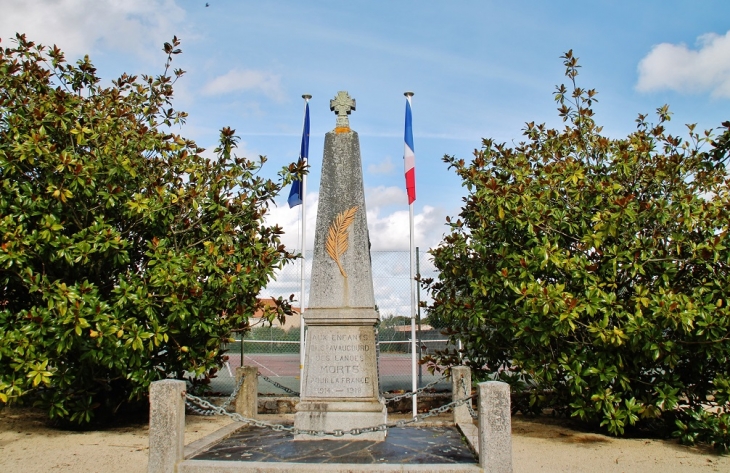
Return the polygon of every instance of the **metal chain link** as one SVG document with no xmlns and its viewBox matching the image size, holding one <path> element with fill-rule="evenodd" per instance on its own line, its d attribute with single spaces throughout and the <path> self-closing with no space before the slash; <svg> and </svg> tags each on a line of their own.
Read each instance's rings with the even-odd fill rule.
<svg viewBox="0 0 730 473">
<path fill-rule="evenodd" d="M 202 408 L 191 402 L 186 398 L 186 408 L 191 411 L 198 415 L 205 416 L 212 416 L 217 414 L 216 410 Z"/>
<path fill-rule="evenodd" d="M 413 423 L 419 422 L 429 417 L 437 415 L 470 401 L 474 396 L 458 400 L 430 410 L 426 413 L 414 417 L 410 419 L 405 419 L 390 423 L 385 423 L 370 427 L 348 429 L 347 431 L 338 429 L 332 431 L 301 429 L 289 425 L 279 424 L 275 424 L 264 421 L 244 417 L 237 413 L 231 413 L 220 407 L 216 406 L 205 400 L 185 392 L 186 401 L 197 404 L 198 408 L 212 411 L 216 414 L 227 416 L 237 421 L 263 428 L 269 428 L 275 431 L 284 431 L 289 432 L 295 435 L 328 436 L 341 437 L 345 435 L 351 435 L 355 436 L 363 434 L 384 431 L 390 428 L 397 427 L 401 427 Z"/>
<path fill-rule="evenodd" d="M 420 394 L 444 380 L 447 379 L 447 376 L 443 376 L 438 379 L 415 391 L 407 392 L 403 394 L 396 396 L 386 400 L 386 404 L 395 402 L 407 398 L 411 398 L 415 395 Z"/>
<path fill-rule="evenodd" d="M 471 405 L 471 403 L 467 403 L 466 405 L 471 417 L 476 420 L 478 418 L 478 414 L 473 408 Z"/>
<path fill-rule="evenodd" d="M 258 374 L 263 380 L 284 391 L 289 394 L 296 396 L 300 396 L 300 393 L 280 384 L 280 383 L 276 382 L 264 375 L 259 372 Z"/>
<path fill-rule="evenodd" d="M 477 413 L 473 408 L 471 404 L 471 402 L 467 403 L 466 404 L 466 405 L 471 417 L 475 419 L 479 418 Z M 462 387 L 463 394 L 466 396 L 470 394 L 467 390 L 466 384 L 464 378 L 460 378 L 460 383 Z"/>
<path fill-rule="evenodd" d="M 231 403 L 235 400 L 244 382 L 245 377 L 243 374 L 230 396 L 222 403 L 220 407 L 225 410 L 229 407 Z M 216 413 L 212 410 L 208 409 L 202 409 L 188 402 L 187 405 L 191 410 L 199 415 L 208 416 L 214 415 Z"/>
</svg>

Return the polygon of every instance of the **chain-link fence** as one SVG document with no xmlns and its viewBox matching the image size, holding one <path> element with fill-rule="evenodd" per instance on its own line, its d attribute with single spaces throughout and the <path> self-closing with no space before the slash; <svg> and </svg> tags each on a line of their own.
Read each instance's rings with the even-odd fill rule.
<svg viewBox="0 0 730 473">
<path fill-rule="evenodd" d="M 408 251 L 372 251 L 371 256 L 375 299 L 381 321 L 378 328 L 379 360 L 379 377 L 381 392 L 409 391 L 412 387 L 412 349 L 411 312 L 410 255 Z M 271 326 L 258 324 L 241 339 L 227 346 L 228 363 L 212 383 L 213 390 L 228 395 L 235 387 L 235 367 L 245 365 L 258 367 L 262 379 L 259 383 L 259 394 L 285 394 L 299 391 L 300 381 L 300 317 L 296 313 L 282 325 L 276 322 Z M 261 297 L 274 297 L 294 295 L 300 301 L 300 265 L 290 265 L 278 273 L 276 280 L 271 282 L 263 292 Z M 417 359 L 447 346 L 446 337 L 431 326 L 418 308 L 416 339 Z M 436 277 L 437 272 L 425 250 L 418 250 L 416 261 L 417 272 L 424 278 Z M 419 363 L 417 369 L 417 386 L 421 387 L 438 379 L 440 375 L 432 375 Z M 426 294 L 420 292 L 420 287 L 417 293 L 417 301 L 430 302 Z M 310 261 L 305 266 L 305 281 L 309 281 Z M 450 389 L 445 381 L 436 388 Z M 305 287 L 305 306 L 308 291 Z"/>
</svg>

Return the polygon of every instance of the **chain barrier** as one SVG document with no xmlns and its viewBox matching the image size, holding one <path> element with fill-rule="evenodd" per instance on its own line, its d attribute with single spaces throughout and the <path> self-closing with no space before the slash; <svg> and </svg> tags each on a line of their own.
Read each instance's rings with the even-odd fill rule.
<svg viewBox="0 0 730 473">
<path fill-rule="evenodd" d="M 240 379 L 235 388 L 229 397 L 222 403 L 220 407 L 225 411 L 236 398 L 243 384 L 245 376 L 242 375 Z M 192 411 L 199 415 L 207 416 L 211 416 L 215 414 L 214 410 L 208 409 L 202 409 L 195 405 L 189 402 L 186 402 L 187 407 Z"/>
<path fill-rule="evenodd" d="M 471 403 L 467 403 L 466 405 L 471 417 L 476 420 L 478 418 L 478 414 L 473 408 L 471 405 Z"/>
<path fill-rule="evenodd" d="M 434 386 L 443 380 L 447 379 L 447 376 L 442 376 L 441 378 L 434 381 L 415 391 L 411 391 L 385 400 L 386 404 L 396 402 L 406 398 L 412 398 L 414 395 L 421 394 L 430 388 Z"/>
<path fill-rule="evenodd" d="M 282 390 L 285 392 L 294 396 L 298 396 L 301 394 L 300 393 L 289 388 L 271 379 L 264 375 L 259 372 L 258 375 L 260 377 L 265 381 Z"/>
<path fill-rule="evenodd" d="M 397 427 L 401 427 L 413 423 L 419 422 L 429 417 L 437 415 L 448 411 L 453 408 L 466 403 L 477 396 L 470 397 L 451 402 L 440 407 L 432 409 L 425 413 L 412 418 L 389 423 L 385 423 L 370 427 L 362 428 L 354 428 L 346 431 L 338 429 L 331 431 L 300 429 L 290 425 L 279 424 L 275 424 L 264 421 L 244 417 L 237 413 L 230 413 L 221 407 L 213 405 L 210 402 L 185 392 L 186 402 L 195 403 L 200 410 L 211 411 L 215 414 L 227 416 L 236 421 L 241 422 L 258 427 L 269 428 L 275 431 L 284 431 L 292 433 L 294 435 L 308 435 L 321 437 L 328 436 L 341 437 L 345 435 L 351 435 L 355 436 L 363 434 L 384 431 L 390 428 Z"/>
<path fill-rule="evenodd" d="M 478 418 L 478 414 L 477 413 L 473 408 L 470 402 L 465 404 L 466 405 L 472 419 L 476 419 Z M 460 379 L 460 383 L 462 387 L 463 394 L 466 396 L 470 394 L 471 393 L 467 392 L 467 387 L 464 379 L 463 377 Z"/>
</svg>

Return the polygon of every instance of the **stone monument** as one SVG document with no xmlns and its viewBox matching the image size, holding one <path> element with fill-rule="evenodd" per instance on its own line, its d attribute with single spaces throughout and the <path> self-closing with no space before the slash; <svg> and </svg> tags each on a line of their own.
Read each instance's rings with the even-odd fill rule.
<svg viewBox="0 0 730 473">
<path fill-rule="evenodd" d="M 303 387 L 295 418 L 295 428 L 331 431 L 375 426 L 386 422 L 387 414 L 385 405 L 379 396 L 375 331 L 378 315 L 375 307 L 359 141 L 358 134 L 350 129 L 348 115 L 355 110 L 355 101 L 343 90 L 330 103 L 330 107 L 337 115 L 336 127 L 325 138 L 308 308 L 303 315 L 307 326 L 305 360 L 303 370 Z M 385 439 L 385 430 L 358 435 L 357 439 L 381 441 Z M 322 439 L 314 436 L 297 435 L 296 440 Z"/>
</svg>

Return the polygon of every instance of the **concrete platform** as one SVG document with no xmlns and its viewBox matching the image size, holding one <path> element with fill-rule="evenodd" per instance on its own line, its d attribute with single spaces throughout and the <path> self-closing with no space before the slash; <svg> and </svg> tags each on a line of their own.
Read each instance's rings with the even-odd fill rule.
<svg viewBox="0 0 730 473">
<path fill-rule="evenodd" d="M 280 472 L 315 473 L 396 472 L 434 472 L 439 473 L 482 472 L 475 455 L 464 441 L 459 431 L 453 426 L 421 424 L 417 426 L 389 429 L 385 442 L 376 442 L 365 440 L 328 440 L 294 441 L 292 434 L 238 424 L 231 425 L 185 448 L 185 460 L 178 464 L 178 473 L 221 473 L 248 472 L 267 473 Z"/>
</svg>

